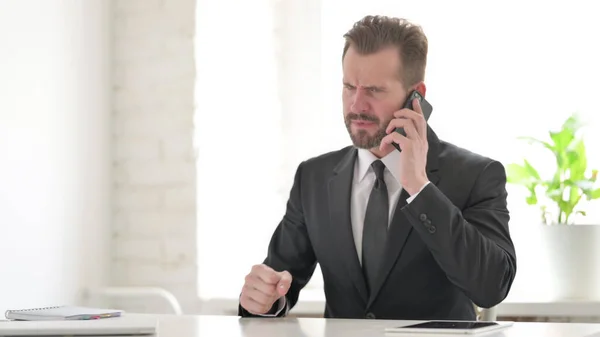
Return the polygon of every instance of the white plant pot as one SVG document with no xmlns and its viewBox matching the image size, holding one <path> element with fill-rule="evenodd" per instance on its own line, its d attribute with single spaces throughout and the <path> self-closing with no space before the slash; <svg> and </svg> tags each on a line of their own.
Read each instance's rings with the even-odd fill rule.
<svg viewBox="0 0 600 337">
<path fill-rule="evenodd" d="M 554 290 L 559 299 L 570 300 L 578 300 L 591 299 L 600 300 L 600 226 L 594 225 L 579 225 L 561 226 L 541 226 L 542 240 L 549 264 L 552 268 L 552 271 L 555 275 L 553 284 Z"/>
<path fill-rule="evenodd" d="M 517 274 L 513 288 L 509 297 L 517 298 L 521 301 L 592 300 L 600 300 L 600 225 L 540 225 L 526 230 L 511 230 L 517 253 Z"/>
</svg>

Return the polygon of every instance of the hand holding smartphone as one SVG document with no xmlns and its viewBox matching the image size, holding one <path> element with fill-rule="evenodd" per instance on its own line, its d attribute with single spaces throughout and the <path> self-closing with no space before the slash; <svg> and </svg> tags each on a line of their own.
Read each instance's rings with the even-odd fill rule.
<svg viewBox="0 0 600 337">
<path fill-rule="evenodd" d="M 418 99 L 426 122 L 428 121 L 433 109 L 432 105 L 416 90 L 414 90 L 410 94 L 403 107 L 414 111 L 413 104 L 414 99 Z M 406 137 L 407 136 L 403 128 L 396 128 L 395 131 L 402 135 Z M 397 143 L 396 143 L 391 143 L 398 151 L 402 151 Z"/>
</svg>

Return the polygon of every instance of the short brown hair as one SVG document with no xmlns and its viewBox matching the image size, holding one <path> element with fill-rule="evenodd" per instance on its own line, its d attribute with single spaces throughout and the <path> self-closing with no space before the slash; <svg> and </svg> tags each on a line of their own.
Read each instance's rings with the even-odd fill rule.
<svg viewBox="0 0 600 337">
<path fill-rule="evenodd" d="M 383 16 L 366 16 L 354 24 L 352 28 L 343 36 L 346 40 L 343 52 L 342 60 L 350 46 L 354 47 L 358 53 L 365 54 L 375 53 L 387 47 L 394 47 L 398 48 L 402 71 L 401 80 L 406 87 L 409 87 L 424 80 L 427 60 L 428 45 L 428 41 L 421 27 L 408 21 L 406 19 Z"/>
</svg>

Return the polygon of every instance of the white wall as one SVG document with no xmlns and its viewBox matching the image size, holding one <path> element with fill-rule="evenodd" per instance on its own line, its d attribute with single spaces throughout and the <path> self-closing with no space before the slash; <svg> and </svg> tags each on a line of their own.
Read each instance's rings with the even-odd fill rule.
<svg viewBox="0 0 600 337">
<path fill-rule="evenodd" d="M 194 145 L 194 89 L 196 73 L 194 62 L 195 0 L 143 1 L 115 0 L 5 0 L 0 2 L 0 176 L 0 255 L 3 259 L 0 283 L 0 312 L 6 308 L 73 302 L 80 287 L 106 284 L 137 286 L 162 286 L 176 294 L 187 313 L 197 311 L 198 259 L 197 217 L 196 176 Z M 167 308 L 141 303 L 125 309 L 160 311 Z M 296 150 L 287 165 L 293 169 L 294 162 L 307 155 Z M 205 40 L 198 39 L 197 51 L 210 53 Z M 207 111 L 206 101 L 198 101 L 198 111 Z M 218 115 L 214 115 L 214 126 L 220 127 Z M 226 303 L 235 311 L 236 301 Z M 207 275 L 206 279 L 218 279 L 219 275 Z M 205 230 L 214 224 L 203 223 Z M 207 72 L 198 72 L 201 79 Z"/>
<path fill-rule="evenodd" d="M 107 279 L 108 230 L 110 218 L 109 201 L 110 186 L 108 66 L 108 2 L 104 0 L 64 1 L 5 0 L 0 2 L 0 167 L 0 251 L 2 276 L 0 280 L 0 313 L 5 309 L 62 303 L 75 303 L 82 287 L 103 285 Z"/>
<path fill-rule="evenodd" d="M 114 162 L 114 228 L 112 244 L 112 284 L 122 286 L 161 286 L 173 292 L 188 313 L 197 305 L 196 211 L 196 179 L 193 141 L 194 93 L 195 75 L 194 56 L 195 0 L 143 1 L 113 0 L 113 74 L 114 122 L 113 126 Z M 159 302 L 121 302 L 126 310 L 157 312 L 169 309 Z"/>
</svg>

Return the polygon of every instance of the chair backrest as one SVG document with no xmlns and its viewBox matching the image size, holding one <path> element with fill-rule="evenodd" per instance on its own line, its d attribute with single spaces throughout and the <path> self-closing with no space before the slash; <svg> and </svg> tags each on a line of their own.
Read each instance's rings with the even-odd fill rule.
<svg viewBox="0 0 600 337">
<path fill-rule="evenodd" d="M 497 312 L 496 307 L 492 307 L 487 309 L 481 308 L 475 305 L 474 305 L 477 316 L 477 320 L 480 321 L 496 321 L 497 319 Z"/>
<path fill-rule="evenodd" d="M 87 292 L 89 292 L 88 297 L 92 297 L 101 299 L 104 301 L 111 299 L 131 300 L 135 301 L 136 299 L 155 300 L 160 300 L 166 304 L 166 306 L 170 309 L 168 313 L 172 313 L 176 315 L 182 315 L 183 311 L 180 303 L 176 297 L 169 291 L 163 288 L 157 287 L 109 287 L 94 289 L 88 289 Z M 97 306 L 92 303 L 87 303 L 92 306 Z"/>
</svg>

